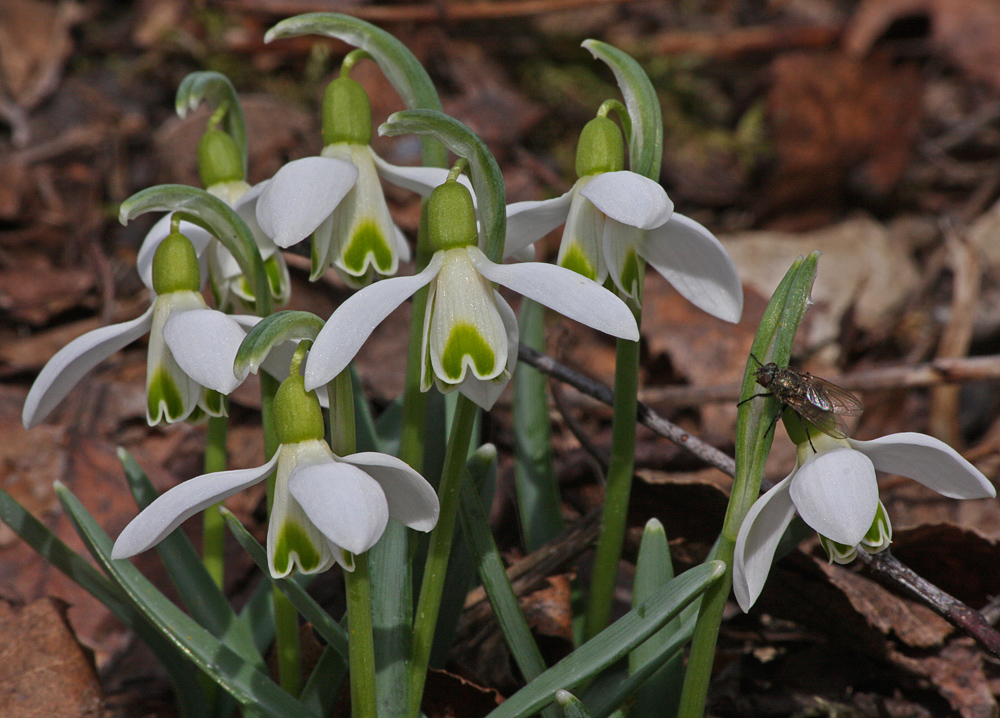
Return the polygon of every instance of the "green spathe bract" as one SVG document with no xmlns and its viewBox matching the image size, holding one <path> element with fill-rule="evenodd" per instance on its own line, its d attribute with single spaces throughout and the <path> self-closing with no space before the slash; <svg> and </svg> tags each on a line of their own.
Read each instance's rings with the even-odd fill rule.
<svg viewBox="0 0 1000 718">
<path fill-rule="evenodd" d="M 154 292 L 161 295 L 179 291 L 198 291 L 200 286 L 200 270 L 197 254 L 190 240 L 179 232 L 171 232 L 159 245 L 154 255 L 152 274 Z"/>
<path fill-rule="evenodd" d="M 600 173 L 624 170 L 624 143 L 620 129 L 613 121 L 606 117 L 596 117 L 588 122 L 581 133 L 577 148 L 575 169 L 578 178 Z"/>
<path fill-rule="evenodd" d="M 471 195 L 467 188 L 456 181 L 450 181 L 434 189 L 428 201 L 428 224 L 431 248 L 436 251 L 476 245 L 477 231 L 475 210 Z"/>
<path fill-rule="evenodd" d="M 369 145 L 372 135 L 372 115 L 370 102 L 364 89 L 358 82 L 348 77 L 339 77 L 329 83 L 324 94 L 322 109 L 322 130 L 324 145 L 343 143 L 362 145 Z"/>
</svg>

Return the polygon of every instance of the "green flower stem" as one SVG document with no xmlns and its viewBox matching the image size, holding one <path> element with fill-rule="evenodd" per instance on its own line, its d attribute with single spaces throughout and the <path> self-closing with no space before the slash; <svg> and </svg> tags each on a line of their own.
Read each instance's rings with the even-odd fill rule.
<svg viewBox="0 0 1000 718">
<path fill-rule="evenodd" d="M 273 587 L 273 596 L 275 623 L 275 641 L 280 685 L 293 696 L 297 696 L 302 686 L 301 664 L 298 615 L 293 605 L 278 587 Z M 260 372 L 262 422 L 264 436 L 265 458 L 269 460 L 277 450 L 278 446 L 273 419 L 273 405 L 279 382 L 264 371 Z M 275 477 L 273 473 L 267 480 L 267 504 L 269 515 L 273 501 Z"/>
<path fill-rule="evenodd" d="M 440 511 L 438 522 L 430 537 L 430 541 L 415 618 L 413 637 L 413 650 L 410 666 L 410 716 L 418 718 L 430 655 L 452 544 L 462 484 L 472 432 L 476 422 L 477 406 L 464 396 L 459 396 L 445 457 L 439 489 Z"/>
<path fill-rule="evenodd" d="M 640 343 L 618 339 L 616 347 L 616 365 L 611 454 L 606 482 L 604 508 L 592 576 L 584 640 L 589 640 L 608 625 L 623 543 L 633 474 L 637 416 L 637 401 Z M 641 309 L 629 303 L 639 326 L 641 317 Z"/>
<path fill-rule="evenodd" d="M 203 563 L 217 585 L 222 589 L 224 580 L 224 547 L 225 523 L 219 511 L 218 504 L 203 512 Z M 217 417 L 211 416 L 208 420 L 204 465 L 205 473 L 212 473 L 225 470 L 227 466 L 226 439 L 228 418 L 224 416 Z"/>
<path fill-rule="evenodd" d="M 376 718 L 377 712 L 371 595 L 367 553 L 354 555 L 355 571 L 344 573 L 346 583 L 348 618 L 350 681 L 352 714 L 353 718 Z"/>
</svg>

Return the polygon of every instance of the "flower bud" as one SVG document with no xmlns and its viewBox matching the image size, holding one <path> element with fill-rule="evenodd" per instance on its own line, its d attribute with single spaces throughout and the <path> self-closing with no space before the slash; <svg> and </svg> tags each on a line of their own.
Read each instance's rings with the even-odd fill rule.
<svg viewBox="0 0 1000 718">
<path fill-rule="evenodd" d="M 576 161 L 576 172 L 578 177 L 624 170 L 624 143 L 620 129 L 614 122 L 606 117 L 597 117 L 587 123 L 581 133 L 577 148 Z"/>
<path fill-rule="evenodd" d="M 369 145 L 372 135 L 372 115 L 370 102 L 364 89 L 359 83 L 348 77 L 338 77 L 327 85 L 322 105 L 322 133 L 325 146 L 340 143 Z"/>
<path fill-rule="evenodd" d="M 299 443 L 310 440 L 324 440 L 325 428 L 321 407 L 315 392 L 307 392 L 304 387 L 304 380 L 296 365 L 288 378 L 283 381 L 276 393 L 273 406 L 273 417 L 276 436 L 281 444 Z"/>
<path fill-rule="evenodd" d="M 200 140 L 197 151 L 198 167 L 202 185 L 206 188 L 222 183 L 244 180 L 242 155 L 233 138 L 228 134 L 220 130 L 216 129 L 207 131 Z"/>
<path fill-rule="evenodd" d="M 444 250 L 477 245 L 477 228 L 475 210 L 471 194 L 465 186 L 456 181 L 448 181 L 433 190 L 428 201 L 427 217 L 430 245 L 433 251 Z"/>
<path fill-rule="evenodd" d="M 194 247 L 189 239 L 179 232 L 172 232 L 159 244 L 154 255 L 152 265 L 152 282 L 154 291 L 159 295 L 181 291 L 199 291 L 201 284 L 201 277 L 199 261 Z"/>
</svg>

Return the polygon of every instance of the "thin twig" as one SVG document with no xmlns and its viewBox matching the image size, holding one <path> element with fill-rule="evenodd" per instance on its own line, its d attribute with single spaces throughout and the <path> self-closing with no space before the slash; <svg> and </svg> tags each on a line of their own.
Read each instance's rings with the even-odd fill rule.
<svg viewBox="0 0 1000 718">
<path fill-rule="evenodd" d="M 646 405 L 640 403 L 638 407 L 638 419 L 641 424 L 693 454 L 705 462 L 732 477 L 735 472 L 735 464 L 733 459 L 714 447 L 693 436 L 676 425 L 662 418 Z M 608 405 L 613 402 L 613 393 L 610 388 L 583 375 L 540 352 L 521 343 L 519 347 L 519 359 L 542 372 L 551 376 Z"/>
<path fill-rule="evenodd" d="M 873 556 L 859 550 L 858 555 L 869 567 L 877 578 L 903 591 L 925 604 L 952 624 L 964 631 L 978 642 L 982 647 L 1000 658 L 1000 633 L 991 626 L 983 615 L 924 579 L 900 562 L 887 550 Z"/>
</svg>

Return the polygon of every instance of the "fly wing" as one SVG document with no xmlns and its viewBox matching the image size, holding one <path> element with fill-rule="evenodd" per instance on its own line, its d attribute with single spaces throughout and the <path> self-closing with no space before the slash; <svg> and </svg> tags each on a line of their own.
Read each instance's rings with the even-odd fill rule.
<svg viewBox="0 0 1000 718">
<path fill-rule="evenodd" d="M 815 376 L 809 376 L 806 398 L 810 404 L 823 411 L 846 416 L 858 416 L 864 411 L 861 401 L 852 393 L 830 382 Z"/>
</svg>

